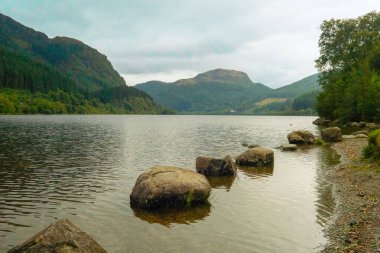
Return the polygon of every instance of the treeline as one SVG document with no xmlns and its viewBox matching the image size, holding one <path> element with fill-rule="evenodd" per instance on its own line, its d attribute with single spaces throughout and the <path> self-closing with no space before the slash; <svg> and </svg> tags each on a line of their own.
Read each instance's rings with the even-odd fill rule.
<svg viewBox="0 0 380 253">
<path fill-rule="evenodd" d="M 317 115 L 315 108 L 317 97 L 319 93 L 318 91 L 314 91 L 302 95 L 293 99 L 288 99 L 284 101 L 277 101 L 269 103 L 265 105 L 258 105 L 254 106 L 246 105 L 246 107 L 241 109 L 241 114 L 266 115 Z"/>
<path fill-rule="evenodd" d="M 58 89 L 66 91 L 75 92 L 79 91 L 74 81 L 67 76 L 61 73 L 54 68 L 46 64 L 33 59 L 27 56 L 18 54 L 10 50 L 0 47 L 0 88 L 26 89 L 35 92 L 47 92 L 53 89 Z"/>
<path fill-rule="evenodd" d="M 33 114 L 37 113 L 46 114 L 76 114 L 99 113 L 128 114 L 132 113 L 143 114 L 174 113 L 163 108 L 155 104 L 150 96 L 141 91 L 131 87 L 123 86 L 107 88 L 92 92 L 79 88 L 73 80 L 65 74 L 48 64 L 39 61 L 26 55 L 21 55 L 9 49 L 0 48 L 0 114 Z"/>
<path fill-rule="evenodd" d="M 92 95 L 90 97 L 86 97 L 78 93 L 74 94 L 57 89 L 58 90 L 51 90 L 47 93 L 37 92 L 33 92 L 26 90 L 22 90 L 6 88 L 4 89 L 0 89 L 0 114 L 167 114 L 174 113 L 157 106 L 152 100 L 147 100 L 146 98 L 137 96 L 132 96 L 127 99 L 118 100 L 112 99 L 108 102 Z"/>
<path fill-rule="evenodd" d="M 319 82 L 323 90 L 318 97 L 317 104 L 318 114 L 329 119 L 339 119 L 345 122 L 350 121 L 380 121 L 380 12 L 372 12 L 355 19 L 333 19 L 323 22 L 321 29 L 322 31 L 319 42 L 320 50 L 320 56 L 316 62 L 321 74 Z"/>
</svg>

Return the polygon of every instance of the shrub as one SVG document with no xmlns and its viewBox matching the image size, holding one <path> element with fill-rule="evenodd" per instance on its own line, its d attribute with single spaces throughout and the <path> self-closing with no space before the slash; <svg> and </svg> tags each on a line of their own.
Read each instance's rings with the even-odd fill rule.
<svg viewBox="0 0 380 253">
<path fill-rule="evenodd" d="M 373 131 L 368 134 L 368 145 L 363 148 L 362 153 L 365 159 L 366 158 L 376 158 L 380 157 L 380 129 L 378 129 Z"/>
</svg>

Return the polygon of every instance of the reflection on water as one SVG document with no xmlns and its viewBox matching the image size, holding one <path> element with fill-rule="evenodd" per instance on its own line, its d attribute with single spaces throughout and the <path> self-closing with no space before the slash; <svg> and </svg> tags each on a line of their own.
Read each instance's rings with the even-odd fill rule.
<svg viewBox="0 0 380 253">
<path fill-rule="evenodd" d="M 4 252 L 28 238 L 57 219 L 67 217 L 91 235 L 111 253 L 136 252 L 315 252 L 317 247 L 325 242 L 322 231 L 334 207 L 330 187 L 324 180 L 325 171 L 337 162 L 338 156 L 330 150 L 318 148 L 301 150 L 290 153 L 275 150 L 275 168 L 239 168 L 237 177 L 209 178 L 212 189 L 210 201 L 211 205 L 168 212 L 153 212 L 130 209 L 129 195 L 138 176 L 145 170 L 154 165 L 171 165 L 195 170 L 194 161 L 197 156 L 223 157 L 228 154 L 235 157 L 246 150 L 240 142 L 257 143 L 266 147 L 278 146 L 287 142 L 287 133 L 300 129 L 316 132 L 317 128 L 311 124 L 313 117 L 249 117 L 227 116 L 131 116 L 0 116 L 0 252 Z"/>
<path fill-rule="evenodd" d="M 227 176 L 219 177 L 215 176 L 214 176 L 207 177 L 207 178 L 210 184 L 211 188 L 222 189 L 226 189 L 227 193 L 229 191 L 235 179 L 235 176 Z"/>
<path fill-rule="evenodd" d="M 275 166 L 269 167 L 256 167 L 242 166 L 238 166 L 239 170 L 241 171 L 247 176 L 253 179 L 255 179 L 261 177 L 266 177 L 271 176 L 273 175 L 274 167 Z"/>
<path fill-rule="evenodd" d="M 319 151 L 320 160 L 321 162 L 320 167 L 317 171 L 317 179 L 318 184 L 316 188 L 317 189 L 318 197 L 315 204 L 317 211 L 317 223 L 324 227 L 328 223 L 329 219 L 335 208 L 335 202 L 333 196 L 332 190 L 332 186 L 327 182 L 325 178 L 325 174 L 332 168 L 340 163 L 341 156 L 334 150 L 329 146 L 323 146 Z"/>
<path fill-rule="evenodd" d="M 149 223 L 157 223 L 167 227 L 170 227 L 171 224 L 190 224 L 205 219 L 210 214 L 211 210 L 211 205 L 202 205 L 191 208 L 171 209 L 163 209 L 152 211 L 140 209 L 132 207 L 135 216 Z"/>
</svg>

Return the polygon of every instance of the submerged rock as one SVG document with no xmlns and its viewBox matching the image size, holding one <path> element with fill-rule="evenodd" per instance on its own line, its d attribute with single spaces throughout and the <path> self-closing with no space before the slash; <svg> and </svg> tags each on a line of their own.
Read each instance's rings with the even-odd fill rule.
<svg viewBox="0 0 380 253">
<path fill-rule="evenodd" d="M 295 144 L 286 144 L 282 145 L 282 151 L 296 151 L 298 146 Z"/>
<path fill-rule="evenodd" d="M 333 127 L 329 128 L 326 128 L 321 131 L 321 136 L 323 140 L 328 141 L 342 141 L 342 133 L 340 128 L 338 127 Z"/>
<path fill-rule="evenodd" d="M 236 164 L 244 166 L 264 167 L 268 167 L 273 166 L 274 160 L 274 154 L 272 150 L 270 149 L 265 148 L 261 147 L 255 147 L 257 148 L 252 148 L 246 151 L 237 157 L 236 162 Z"/>
<path fill-rule="evenodd" d="M 201 174 L 207 176 L 207 175 L 214 176 L 232 176 L 236 175 L 237 171 L 237 169 L 235 163 L 230 156 L 227 156 L 222 159 L 218 159 L 207 157 L 197 157 L 196 160 L 196 171 Z"/>
<path fill-rule="evenodd" d="M 331 121 L 329 120 L 325 120 L 327 119 L 320 117 L 322 118 L 318 118 L 312 122 L 314 125 L 326 125 Z"/>
<path fill-rule="evenodd" d="M 288 135 L 287 137 L 290 144 L 314 144 L 315 142 L 315 138 L 313 134 L 311 132 L 307 131 L 294 131 L 289 134 Z"/>
<path fill-rule="evenodd" d="M 79 229 L 68 220 L 66 219 L 61 219 L 41 231 L 31 238 L 20 245 L 7 252 L 10 253 L 90 253 L 108 253 L 100 245 L 87 234 Z"/>
<path fill-rule="evenodd" d="M 130 196 L 131 205 L 135 207 L 146 209 L 154 209 L 164 207 L 172 207 L 191 206 L 198 203 L 206 203 L 211 191 L 210 184 L 204 176 L 193 171 L 175 167 L 167 166 L 156 166 L 141 174 L 138 178 Z"/>
</svg>

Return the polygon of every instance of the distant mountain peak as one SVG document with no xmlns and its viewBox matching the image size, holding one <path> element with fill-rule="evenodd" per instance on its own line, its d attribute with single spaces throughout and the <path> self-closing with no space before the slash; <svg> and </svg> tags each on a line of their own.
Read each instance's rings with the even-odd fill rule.
<svg viewBox="0 0 380 253">
<path fill-rule="evenodd" d="M 239 71 L 219 68 L 217 69 L 211 70 L 197 75 L 194 79 L 207 81 L 222 82 L 226 82 L 235 81 L 241 83 L 241 82 L 252 83 L 252 82 L 246 73 Z"/>
</svg>

